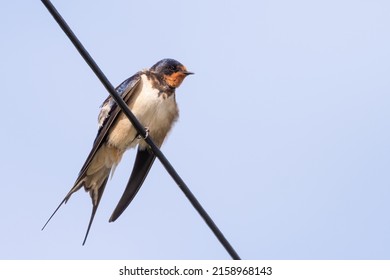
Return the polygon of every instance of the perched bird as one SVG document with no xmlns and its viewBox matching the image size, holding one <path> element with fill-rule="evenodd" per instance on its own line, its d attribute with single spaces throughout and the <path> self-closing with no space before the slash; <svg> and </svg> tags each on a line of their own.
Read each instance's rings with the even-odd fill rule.
<svg viewBox="0 0 390 280">
<path fill-rule="evenodd" d="M 61 206 L 68 201 L 71 195 L 83 187 L 90 194 L 93 206 L 92 212 L 83 244 L 85 244 L 95 215 L 110 174 L 113 174 L 125 151 L 138 145 L 138 149 L 133 169 L 124 192 L 109 220 L 111 222 L 115 221 L 123 212 L 134 198 L 144 181 L 154 161 L 155 157 L 146 142 L 141 137 L 110 95 L 103 103 L 98 117 L 99 129 L 91 151 L 86 160 L 72 188 L 48 220 L 42 229 L 42 231 Z M 120 84 L 116 89 L 133 113 L 144 127 L 149 135 L 158 147 L 161 147 L 162 143 L 178 117 L 178 109 L 175 98 L 175 89 L 180 86 L 185 77 L 194 73 L 187 71 L 185 66 L 173 59 L 163 59 L 147 70 L 140 71 Z"/>
</svg>

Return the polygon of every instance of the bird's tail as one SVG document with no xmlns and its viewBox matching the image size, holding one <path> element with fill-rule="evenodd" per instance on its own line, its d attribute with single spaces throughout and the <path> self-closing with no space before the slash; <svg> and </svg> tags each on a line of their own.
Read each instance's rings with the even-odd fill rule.
<svg viewBox="0 0 390 280">
<path fill-rule="evenodd" d="M 74 185 L 49 218 L 42 228 L 43 231 L 47 225 L 63 204 L 67 203 L 73 193 L 77 192 L 80 188 L 84 187 L 85 190 L 89 192 L 92 202 L 93 206 L 91 215 L 84 240 L 83 245 L 85 244 L 87 238 L 93 221 L 102 196 L 106 185 L 108 180 L 111 169 L 103 165 L 101 168 L 94 170 L 93 174 L 89 174 L 89 170 L 86 170 L 84 173 L 80 174 Z"/>
</svg>

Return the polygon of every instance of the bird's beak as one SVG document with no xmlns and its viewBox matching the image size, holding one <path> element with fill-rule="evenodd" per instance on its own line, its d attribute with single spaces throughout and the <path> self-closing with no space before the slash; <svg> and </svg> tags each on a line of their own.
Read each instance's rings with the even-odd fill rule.
<svg viewBox="0 0 390 280">
<path fill-rule="evenodd" d="M 192 72 L 186 71 L 181 72 L 187 76 L 189 75 L 193 75 L 195 73 Z"/>
</svg>

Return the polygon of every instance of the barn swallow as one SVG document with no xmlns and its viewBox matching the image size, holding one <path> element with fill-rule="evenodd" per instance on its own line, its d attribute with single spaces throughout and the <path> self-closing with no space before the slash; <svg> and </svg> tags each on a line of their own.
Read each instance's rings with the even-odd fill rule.
<svg viewBox="0 0 390 280">
<path fill-rule="evenodd" d="M 69 200 L 71 195 L 83 187 L 90 195 L 92 202 L 92 212 L 83 243 L 85 243 L 110 174 L 112 175 L 126 150 L 138 146 L 135 162 L 128 182 L 124 192 L 110 218 L 109 222 L 115 221 L 129 205 L 142 185 L 155 159 L 154 155 L 145 141 L 141 137 L 128 119 L 110 95 L 103 103 L 98 118 L 99 129 L 91 150 L 73 186 L 42 228 L 42 231 L 61 206 Z M 147 70 L 140 71 L 120 84 L 116 89 L 133 113 L 145 128 L 148 134 L 159 148 L 178 117 L 179 112 L 175 98 L 175 89 L 180 86 L 185 77 L 194 73 L 187 71 L 185 66 L 173 59 L 163 59 Z"/>
</svg>

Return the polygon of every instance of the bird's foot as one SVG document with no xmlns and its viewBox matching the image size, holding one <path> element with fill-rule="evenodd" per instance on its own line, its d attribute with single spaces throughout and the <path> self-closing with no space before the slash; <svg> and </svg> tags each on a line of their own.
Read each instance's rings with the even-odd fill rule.
<svg viewBox="0 0 390 280">
<path fill-rule="evenodd" d="M 149 128 L 147 127 L 145 127 L 145 133 L 146 131 L 145 137 L 143 137 L 140 135 L 137 136 L 138 139 L 146 139 L 149 135 Z"/>
</svg>

